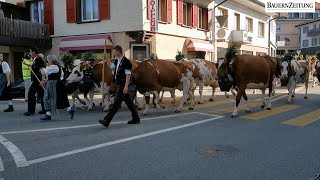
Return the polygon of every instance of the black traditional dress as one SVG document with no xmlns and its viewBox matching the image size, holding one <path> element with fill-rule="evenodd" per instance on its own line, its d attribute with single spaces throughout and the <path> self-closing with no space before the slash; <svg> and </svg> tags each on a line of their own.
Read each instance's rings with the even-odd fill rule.
<svg viewBox="0 0 320 180">
<path fill-rule="evenodd" d="M 7 87 L 7 76 L 3 69 L 3 64 L 7 62 L 2 62 L 1 64 L 0 62 L 0 100 L 4 101 L 11 100 L 12 100 L 11 91 L 10 93 L 11 86 Z"/>
</svg>

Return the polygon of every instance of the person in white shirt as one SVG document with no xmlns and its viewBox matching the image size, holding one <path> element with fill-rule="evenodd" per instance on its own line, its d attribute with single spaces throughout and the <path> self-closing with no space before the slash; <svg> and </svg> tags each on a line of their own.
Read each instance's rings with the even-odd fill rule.
<svg viewBox="0 0 320 180">
<path fill-rule="evenodd" d="M 4 58 L 2 53 L 0 53 L 0 100 L 3 100 L 8 101 L 8 108 L 3 111 L 6 112 L 13 112 L 14 110 L 12 101 L 11 90 L 11 82 L 10 78 L 11 70 L 7 62 L 4 61 Z"/>
<path fill-rule="evenodd" d="M 67 111 L 71 114 L 71 118 L 72 120 L 75 112 L 75 110 L 74 109 L 69 107 L 70 106 L 65 88 L 61 80 L 63 80 L 63 72 L 59 64 L 59 62 L 58 58 L 54 55 L 49 55 L 47 56 L 48 64 L 49 66 L 44 70 L 46 78 L 46 80 L 43 80 L 41 83 L 42 86 L 45 86 L 44 101 L 44 107 L 46 111 L 46 112 L 45 116 L 40 120 L 46 121 L 51 120 L 51 112 L 57 109 L 61 109 L 68 108 Z"/>
</svg>

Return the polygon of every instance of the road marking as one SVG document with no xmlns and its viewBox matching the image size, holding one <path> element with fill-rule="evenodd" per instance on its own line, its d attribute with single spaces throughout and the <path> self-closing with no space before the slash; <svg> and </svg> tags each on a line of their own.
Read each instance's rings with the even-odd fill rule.
<svg viewBox="0 0 320 180">
<path fill-rule="evenodd" d="M 0 157 L 0 172 L 4 171 L 4 167 L 3 162 L 1 156 Z M 0 179 L 1 180 L 1 177 Z"/>
<path fill-rule="evenodd" d="M 0 135 L 17 134 L 25 133 L 42 132 L 52 131 L 59 130 L 73 129 L 84 128 L 90 127 L 101 126 L 101 124 L 97 123 L 98 124 L 93 124 L 83 125 L 75 126 L 59 127 L 55 128 L 39 129 L 28 130 L 14 131 L 0 132 Z M 162 119 L 167 118 L 180 116 L 193 114 L 197 114 L 197 112 L 190 112 L 188 113 L 175 114 L 171 115 L 157 117 L 147 118 L 141 119 L 141 121 L 147 121 L 157 119 Z M 111 125 L 120 124 L 125 124 L 128 122 L 124 121 L 119 121 L 121 122 L 112 122 Z"/>
<path fill-rule="evenodd" d="M 229 107 L 227 108 L 220 109 L 218 110 L 210 111 L 207 113 L 214 114 L 221 114 L 232 113 L 234 109 L 234 107 Z M 284 98 L 288 97 L 288 94 L 279 94 L 277 95 L 272 97 L 271 103 L 272 102 L 277 101 Z M 261 105 L 261 99 L 257 98 L 259 99 L 254 99 L 254 100 L 249 102 L 248 104 L 253 108 L 258 106 Z M 241 104 L 243 105 L 239 105 L 238 110 L 245 110 L 247 106 L 246 104 Z M 301 91 L 304 87 L 299 87 L 296 89 L 296 93 L 297 92 Z M 268 97 L 264 99 L 267 100 L 268 98 Z"/>
<path fill-rule="evenodd" d="M 309 124 L 314 122 L 318 120 L 320 120 L 320 110 L 316 110 L 316 111 L 311 112 L 300 116 L 283 122 L 281 123 L 294 126 L 299 126 L 301 127 Z"/>
<path fill-rule="evenodd" d="M 301 106 L 285 105 L 284 106 L 276 107 L 277 108 L 272 108 L 272 110 L 264 111 L 262 111 L 250 114 L 243 116 L 240 117 L 242 118 L 252 120 L 259 120 L 265 118 L 285 112 L 295 109 L 299 108 Z"/>
<path fill-rule="evenodd" d="M 17 146 L 16 146 L 11 142 L 5 138 L 1 135 L 0 136 L 0 142 L 11 154 L 15 162 L 17 167 L 24 167 L 29 166 L 28 162 L 23 154 Z"/>
<path fill-rule="evenodd" d="M 201 104 L 196 104 L 194 108 L 196 110 L 210 107 L 222 105 L 234 102 L 234 100 L 230 99 L 225 99 L 227 100 L 223 100 L 212 102 Z"/>
<path fill-rule="evenodd" d="M 92 146 L 87 147 L 62 153 L 57 154 L 45 157 L 32 160 L 28 161 L 29 165 L 34 164 L 59 158 L 67 156 L 84 152 L 93 150 L 110 146 L 139 139 L 164 133 L 172 131 L 189 127 L 217 120 L 223 118 L 223 116 L 218 116 L 200 121 L 195 122 L 182 125 L 164 129 L 152 132 L 139 135 L 122 139 L 117 140 Z"/>
</svg>

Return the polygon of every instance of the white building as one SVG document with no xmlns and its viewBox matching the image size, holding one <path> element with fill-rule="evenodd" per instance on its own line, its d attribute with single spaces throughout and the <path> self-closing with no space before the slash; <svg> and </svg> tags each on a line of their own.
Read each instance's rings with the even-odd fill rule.
<svg viewBox="0 0 320 180">
<path fill-rule="evenodd" d="M 301 52 L 305 54 L 315 54 L 320 52 L 320 18 L 316 18 L 318 19 L 311 20 L 300 24 L 296 26 L 300 31 L 300 40 Z"/>
<path fill-rule="evenodd" d="M 228 15 L 228 19 L 221 28 L 217 22 L 216 27 L 217 41 L 216 46 L 217 58 L 223 58 L 225 53 L 226 49 L 230 43 L 236 43 L 239 48 L 238 53 L 242 54 L 261 55 L 268 54 L 268 46 L 269 48 L 268 39 L 269 39 L 268 35 L 270 14 L 265 13 L 264 4 L 258 1 L 250 0 L 231 0 L 226 2 L 220 6 L 216 10 L 216 16 L 223 15 Z M 276 47 L 275 44 L 276 39 L 275 32 L 276 26 L 274 20 L 270 22 L 271 25 L 270 48 L 270 55 L 275 56 Z M 214 2 L 217 4 L 223 1 L 222 0 L 218 0 Z"/>
</svg>

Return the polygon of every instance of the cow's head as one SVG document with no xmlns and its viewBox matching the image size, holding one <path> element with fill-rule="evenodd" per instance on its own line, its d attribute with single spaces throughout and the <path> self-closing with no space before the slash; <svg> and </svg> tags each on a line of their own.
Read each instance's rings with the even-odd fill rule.
<svg viewBox="0 0 320 180">
<path fill-rule="evenodd" d="M 217 65 L 217 78 L 221 78 L 226 77 L 229 73 L 229 61 L 228 61 L 224 59 L 219 59 Z"/>
<path fill-rule="evenodd" d="M 285 86 L 288 84 L 290 72 L 291 70 L 292 72 L 291 61 L 293 58 L 293 56 L 289 54 L 286 54 L 283 58 L 281 65 L 281 77 L 280 75 L 281 86 Z"/>
<path fill-rule="evenodd" d="M 79 63 L 77 66 L 76 65 L 73 69 L 71 73 L 67 79 L 66 78 L 67 83 L 72 83 L 79 82 L 83 79 L 84 75 L 84 71 L 90 68 L 91 65 L 89 63 L 85 62 L 83 62 Z"/>
</svg>

